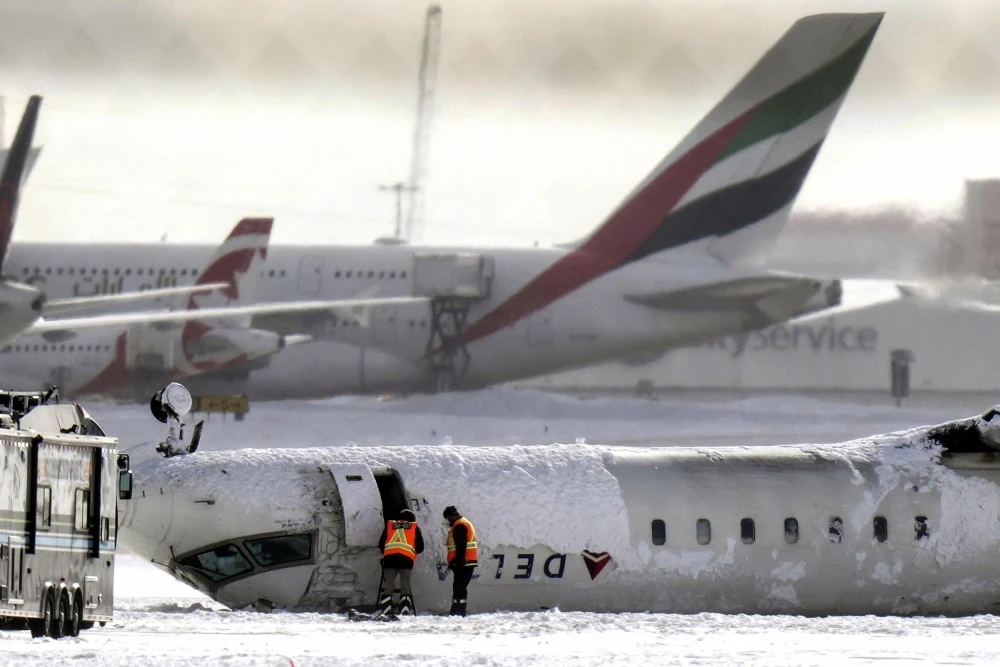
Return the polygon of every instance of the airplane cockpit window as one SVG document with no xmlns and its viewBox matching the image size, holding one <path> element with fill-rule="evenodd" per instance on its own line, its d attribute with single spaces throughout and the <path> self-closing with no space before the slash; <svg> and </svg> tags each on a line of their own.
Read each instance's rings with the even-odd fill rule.
<svg viewBox="0 0 1000 667">
<path fill-rule="evenodd" d="M 658 519 L 652 521 L 651 526 L 653 544 L 659 546 L 665 544 L 666 540 L 666 530 L 665 521 Z"/>
<path fill-rule="evenodd" d="M 244 544 L 254 560 L 262 567 L 268 567 L 296 561 L 307 560 L 312 557 L 312 535 L 307 533 L 246 540 Z"/>
<path fill-rule="evenodd" d="M 917 540 L 922 540 L 929 537 L 928 518 L 925 516 L 917 516 L 915 519 L 915 535 Z"/>
<path fill-rule="evenodd" d="M 887 540 L 888 532 L 888 526 L 886 517 L 875 516 L 873 522 L 874 536 L 879 543 L 883 543 Z"/>
<path fill-rule="evenodd" d="M 711 525 L 709 520 L 705 519 L 698 519 L 696 525 L 696 537 L 699 545 L 706 545 L 710 543 L 711 539 Z"/>
<path fill-rule="evenodd" d="M 220 581 L 252 570 L 253 568 L 236 545 L 230 544 L 225 544 L 185 558 L 179 564 L 192 568 L 213 581 Z"/>
<path fill-rule="evenodd" d="M 832 517 L 830 523 L 828 533 L 829 540 L 833 543 L 841 543 L 843 536 L 843 523 L 840 517 Z"/>
<path fill-rule="evenodd" d="M 744 544 L 753 544 L 755 540 L 755 524 L 753 518 L 745 518 L 741 520 L 741 539 Z"/>
<path fill-rule="evenodd" d="M 799 539 L 799 528 L 797 519 L 793 518 L 786 518 L 784 521 L 784 538 L 786 543 L 791 544 L 797 543 Z"/>
</svg>

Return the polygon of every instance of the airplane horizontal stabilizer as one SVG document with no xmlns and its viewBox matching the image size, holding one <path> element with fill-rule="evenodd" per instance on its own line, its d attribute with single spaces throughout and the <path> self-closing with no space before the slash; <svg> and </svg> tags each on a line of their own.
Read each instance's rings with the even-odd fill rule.
<svg viewBox="0 0 1000 667">
<path fill-rule="evenodd" d="M 839 304 L 833 307 L 812 312 L 791 320 L 789 324 L 806 324 L 820 318 L 825 318 L 854 312 L 900 300 L 908 296 L 906 292 L 896 283 L 890 280 L 849 279 L 840 281 L 842 291 Z"/>
</svg>

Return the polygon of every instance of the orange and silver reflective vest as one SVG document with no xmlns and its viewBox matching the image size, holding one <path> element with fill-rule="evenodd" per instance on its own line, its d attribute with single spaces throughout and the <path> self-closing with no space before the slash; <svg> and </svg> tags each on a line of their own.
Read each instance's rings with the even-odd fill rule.
<svg viewBox="0 0 1000 667">
<path fill-rule="evenodd" d="M 389 520 L 386 527 L 386 540 L 383 550 L 383 556 L 398 555 L 406 556 L 412 561 L 417 560 L 416 545 L 417 522 Z"/>
<path fill-rule="evenodd" d="M 456 547 L 454 539 L 454 531 L 457 526 L 462 525 L 466 527 L 467 533 L 467 542 L 465 552 L 465 561 L 466 565 L 476 565 L 478 561 L 478 549 L 475 530 L 472 524 L 465 517 L 460 518 L 450 527 L 447 540 L 447 554 L 446 559 L 449 564 L 456 558 Z"/>
</svg>

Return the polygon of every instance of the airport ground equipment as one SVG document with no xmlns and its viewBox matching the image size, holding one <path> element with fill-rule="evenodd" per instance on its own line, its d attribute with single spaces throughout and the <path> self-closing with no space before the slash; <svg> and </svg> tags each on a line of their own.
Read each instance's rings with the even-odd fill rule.
<svg viewBox="0 0 1000 667">
<path fill-rule="evenodd" d="M 413 272 L 413 294 L 431 299 L 431 327 L 426 349 L 426 355 L 434 375 L 437 391 L 446 392 L 456 389 L 468 366 L 470 358 L 463 337 L 468 319 L 469 310 L 473 303 L 489 298 L 494 274 L 494 260 L 491 256 L 475 253 L 419 253 L 414 255 Z"/>
<path fill-rule="evenodd" d="M 214 413 L 221 413 L 224 417 L 228 414 L 233 414 L 236 421 L 242 421 L 250 410 L 248 398 L 244 393 L 239 395 L 199 396 L 193 396 L 191 412 L 196 413 L 205 413 L 210 417 Z"/>
<path fill-rule="evenodd" d="M 29 628 L 33 636 L 72 637 L 97 623 L 103 624 L 112 619 L 115 554 L 118 520 L 118 500 L 131 499 L 132 481 L 128 455 L 118 453 L 118 440 L 108 436 L 79 404 L 59 404 L 56 392 L 0 392 L 0 449 L 3 459 L 0 479 L 0 620 L 5 628 Z"/>
<path fill-rule="evenodd" d="M 891 391 L 892 395 L 895 400 L 897 407 L 901 407 L 902 403 L 902 399 L 908 396 L 910 392 L 910 365 L 915 362 L 915 357 L 912 351 L 907 349 L 893 349 L 890 354 L 890 369 Z"/>
</svg>

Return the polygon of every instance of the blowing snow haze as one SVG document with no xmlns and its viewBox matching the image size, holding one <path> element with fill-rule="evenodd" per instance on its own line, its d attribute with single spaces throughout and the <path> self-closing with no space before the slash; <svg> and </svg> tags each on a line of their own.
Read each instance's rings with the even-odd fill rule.
<svg viewBox="0 0 1000 667">
<path fill-rule="evenodd" d="M 626 1 L 481 0 L 443 5 L 443 27 L 426 196 L 426 241 L 516 242 L 569 240 L 590 230 L 796 18 L 814 12 L 885 10 L 887 17 L 801 196 L 796 210 L 897 205 L 934 213 L 958 210 L 964 178 L 997 176 L 1000 133 L 994 121 L 1000 111 L 1000 11 L 989 1 L 887 0 L 883 2 Z M 365 241 L 391 231 L 393 203 L 376 185 L 406 179 L 416 98 L 416 78 L 426 5 L 409 0 L 341 1 L 182 0 L 123 3 L 107 0 L 0 3 L 0 58 L 9 129 L 29 93 L 47 96 L 38 138 L 46 148 L 25 199 L 19 238 L 157 240 L 166 231 L 172 240 L 213 241 L 244 214 L 274 214 L 277 243 L 308 235 L 318 241 Z"/>
</svg>

